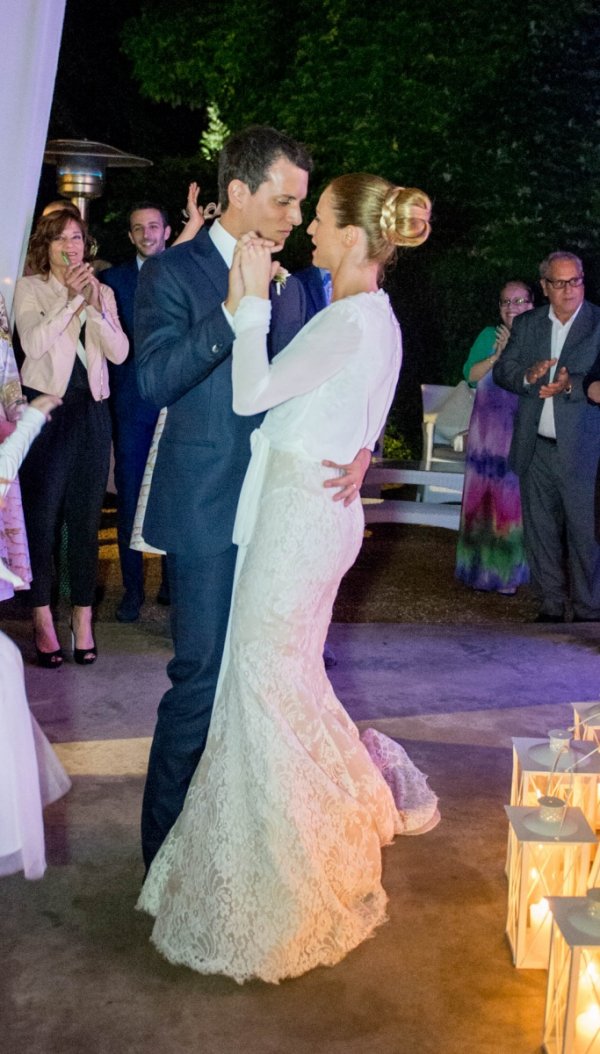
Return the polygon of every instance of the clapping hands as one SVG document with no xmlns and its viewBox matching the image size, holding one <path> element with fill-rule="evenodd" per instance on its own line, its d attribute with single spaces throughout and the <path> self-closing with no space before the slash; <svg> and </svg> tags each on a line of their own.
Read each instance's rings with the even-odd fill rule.
<svg viewBox="0 0 600 1054">
<path fill-rule="evenodd" d="M 538 393 L 540 398 L 550 398 L 564 393 L 566 394 L 571 392 L 572 388 L 570 376 L 567 367 L 560 367 L 556 373 L 553 381 L 541 386 Z"/>
<path fill-rule="evenodd" d="M 540 386 L 538 396 L 543 399 L 550 398 L 563 393 L 569 394 L 572 388 L 570 376 L 567 367 L 560 367 L 557 371 L 553 380 Z M 545 360 L 540 360 L 535 363 L 526 371 L 525 378 L 529 384 L 533 384 L 545 376 L 556 363 L 557 358 L 553 358 Z"/>
<path fill-rule="evenodd" d="M 88 304 L 101 311 L 100 284 L 94 273 L 91 264 L 83 262 L 67 267 L 65 274 L 65 280 L 67 287 L 69 299 L 78 295 L 82 296 Z"/>
<path fill-rule="evenodd" d="M 525 377 L 528 384 L 534 384 L 544 376 L 557 361 L 556 357 L 545 360 L 538 360 L 526 370 Z"/>
<path fill-rule="evenodd" d="M 498 357 L 504 350 L 510 337 L 510 330 L 504 323 L 500 323 L 496 328 L 495 332 L 496 336 L 494 347 Z"/>
</svg>

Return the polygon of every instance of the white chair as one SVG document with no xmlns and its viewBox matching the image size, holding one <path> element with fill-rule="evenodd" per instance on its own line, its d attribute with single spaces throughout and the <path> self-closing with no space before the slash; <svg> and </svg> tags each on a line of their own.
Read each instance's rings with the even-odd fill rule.
<svg viewBox="0 0 600 1054">
<path fill-rule="evenodd" d="M 453 390 L 453 386 L 422 384 L 421 389 L 423 414 L 422 419 L 423 443 L 423 459 L 427 468 L 429 467 L 433 458 L 433 451 L 434 443 L 440 441 L 440 436 L 435 434 L 435 426 L 439 410 Z"/>
<path fill-rule="evenodd" d="M 422 428 L 423 432 L 423 463 L 425 469 L 430 469 L 435 464 L 446 463 L 455 467 L 464 464 L 465 441 L 474 399 L 474 392 L 464 381 L 456 386 L 433 385 L 425 384 L 421 385 L 423 412 Z M 462 494 L 451 488 L 425 486 L 420 496 L 423 501 L 434 502 L 461 501 Z"/>
</svg>

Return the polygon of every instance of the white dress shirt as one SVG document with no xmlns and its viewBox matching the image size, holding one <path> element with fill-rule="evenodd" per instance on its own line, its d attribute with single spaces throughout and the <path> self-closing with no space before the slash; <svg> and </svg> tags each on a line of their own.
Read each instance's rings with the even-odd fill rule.
<svg viewBox="0 0 600 1054">
<path fill-rule="evenodd" d="M 217 218 L 211 226 L 209 230 L 209 236 L 218 251 L 229 269 L 231 268 L 236 244 L 236 240 L 223 226 Z"/>
<path fill-rule="evenodd" d="M 560 368 L 560 356 L 571 327 L 581 308 L 581 305 L 565 323 L 561 323 L 555 314 L 552 305 L 549 309 L 549 317 L 552 322 L 551 347 L 551 357 L 557 360 L 550 370 L 549 381 L 553 380 L 556 370 Z M 538 426 L 538 434 L 547 438 L 556 438 L 553 396 L 543 400 L 543 407 Z"/>
</svg>

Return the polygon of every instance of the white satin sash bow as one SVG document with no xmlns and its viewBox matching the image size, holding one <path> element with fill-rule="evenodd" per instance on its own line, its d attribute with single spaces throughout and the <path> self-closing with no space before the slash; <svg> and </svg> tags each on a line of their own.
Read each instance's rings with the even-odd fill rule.
<svg viewBox="0 0 600 1054">
<path fill-rule="evenodd" d="M 269 438 L 259 429 L 255 429 L 250 438 L 252 454 L 240 494 L 233 531 L 233 542 L 239 546 L 247 546 L 251 540 L 257 518 L 270 447 Z"/>
</svg>

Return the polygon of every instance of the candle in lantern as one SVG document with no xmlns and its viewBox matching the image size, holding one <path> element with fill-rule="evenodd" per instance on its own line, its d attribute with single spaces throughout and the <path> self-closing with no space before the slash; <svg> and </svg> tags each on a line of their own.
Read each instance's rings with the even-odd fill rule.
<svg viewBox="0 0 600 1054">
<path fill-rule="evenodd" d="M 592 1002 L 595 1004 L 597 995 L 600 995 L 600 972 L 595 961 L 589 961 L 585 967 L 581 969 L 579 980 L 578 995 L 579 1005 L 586 1005 L 588 1009 Z"/>
<path fill-rule="evenodd" d="M 600 1007 L 594 1003 L 589 1006 L 587 1010 L 578 1015 L 576 1021 L 576 1033 L 577 1051 L 581 1050 L 583 1054 L 598 1054 L 600 1051 Z"/>
<path fill-rule="evenodd" d="M 579 808 L 568 808 L 563 821 L 553 825 L 542 821 L 539 808 L 534 810 L 527 806 L 507 806 L 506 810 L 511 826 L 511 844 L 508 904 L 506 931 L 511 948 L 514 963 L 518 968 L 547 969 L 552 927 L 552 919 L 547 898 L 552 896 L 584 893 L 588 883 L 590 846 L 598 842 Z M 583 1004 L 579 1009 L 584 1010 L 588 1004 Z"/>
<path fill-rule="evenodd" d="M 543 898 L 538 902 L 530 904 L 530 921 L 531 927 L 535 932 L 536 937 L 539 934 L 548 936 L 551 924 L 551 916 L 549 910 L 549 905 L 546 898 Z"/>
</svg>

